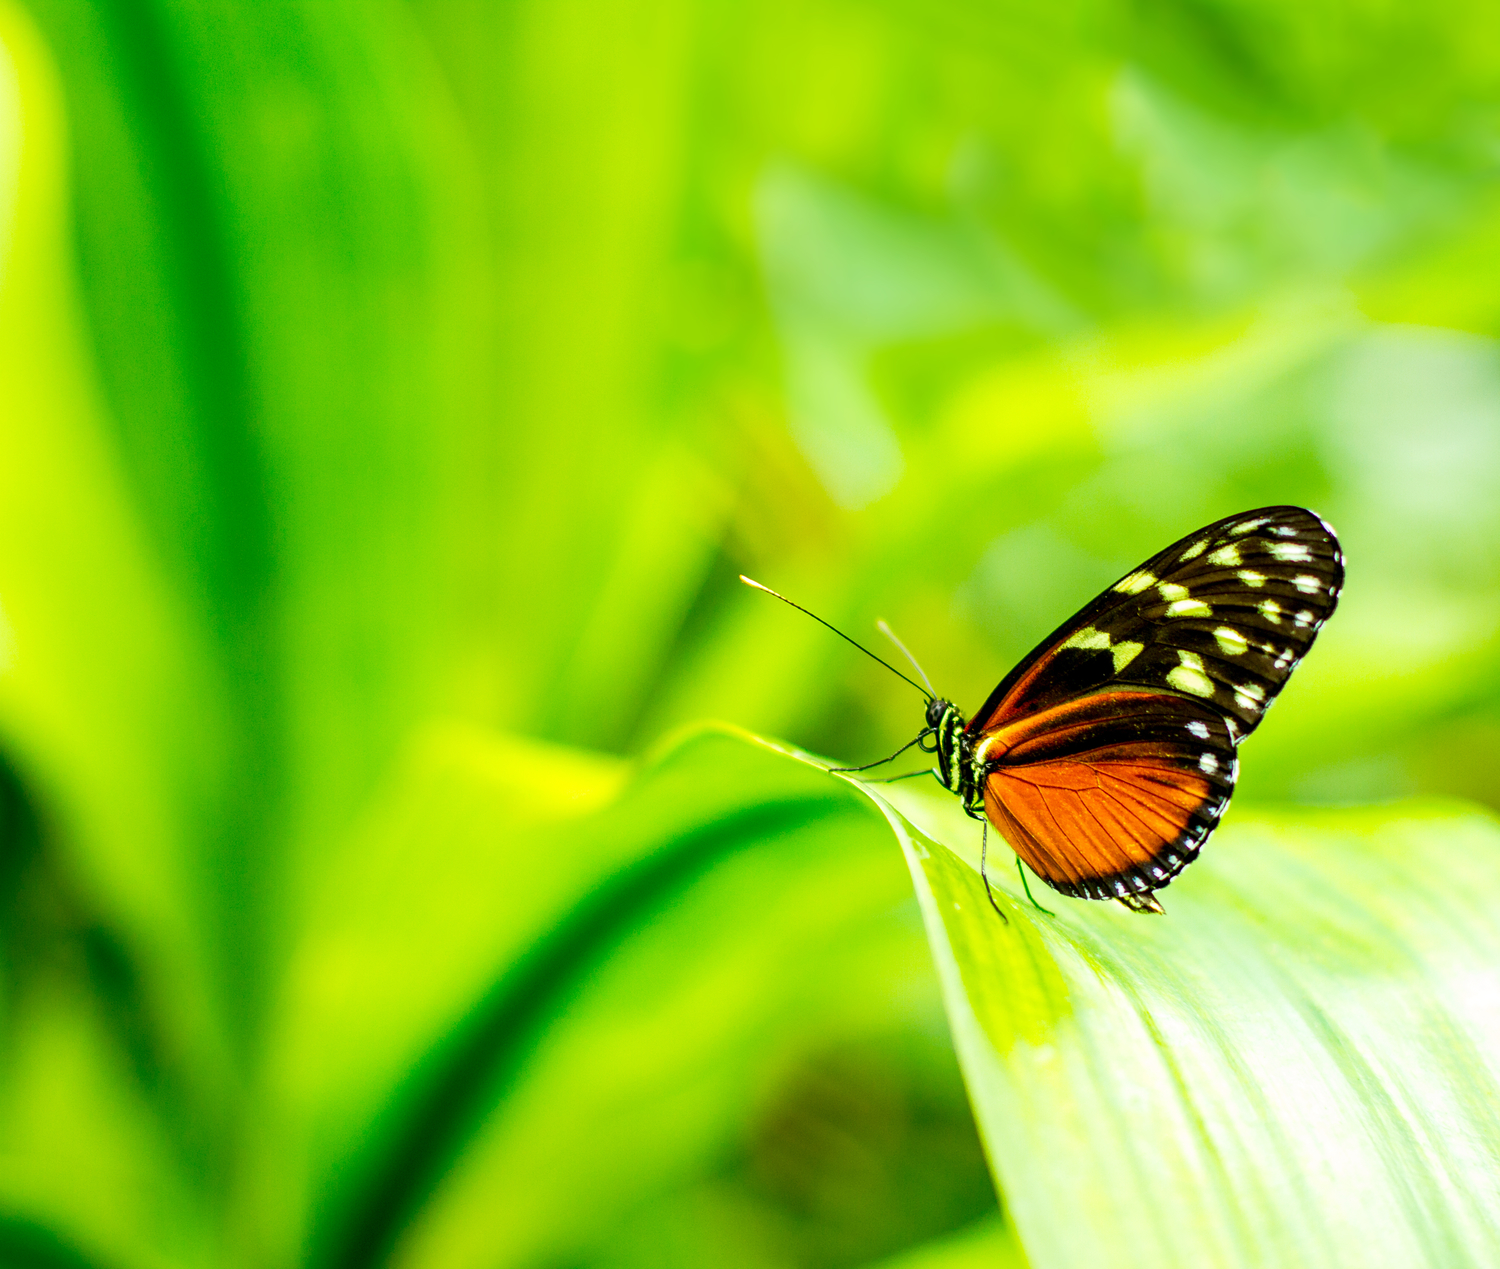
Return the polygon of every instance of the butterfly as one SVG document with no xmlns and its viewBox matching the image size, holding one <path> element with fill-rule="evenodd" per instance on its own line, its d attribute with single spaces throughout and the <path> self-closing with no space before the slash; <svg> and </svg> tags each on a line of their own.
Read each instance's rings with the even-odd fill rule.
<svg viewBox="0 0 1500 1269">
<path fill-rule="evenodd" d="M 1030 871 L 1064 896 L 1119 902 L 1135 912 L 1162 912 L 1155 895 L 1196 858 L 1226 810 L 1238 776 L 1237 746 L 1252 733 L 1335 609 L 1344 581 L 1344 561 L 1334 530 L 1313 512 L 1296 506 L 1273 506 L 1226 517 L 1184 537 L 1132 570 L 1043 639 L 998 685 L 972 718 L 829 625 L 927 696 L 926 727 L 898 753 L 856 771 L 888 762 L 914 746 L 935 754 L 934 775 L 986 829 L 980 864 L 984 882 L 988 829 L 992 825 Z"/>
</svg>

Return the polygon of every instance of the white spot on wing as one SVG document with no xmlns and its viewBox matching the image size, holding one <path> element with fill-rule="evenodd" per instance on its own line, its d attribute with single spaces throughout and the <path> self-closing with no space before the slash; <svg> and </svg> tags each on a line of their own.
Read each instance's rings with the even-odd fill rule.
<svg viewBox="0 0 1500 1269">
<path fill-rule="evenodd" d="M 1111 649 L 1114 662 L 1114 673 L 1118 674 L 1143 651 L 1144 644 L 1137 642 L 1124 641 L 1116 645 Z"/>
<path fill-rule="evenodd" d="M 1229 533 L 1236 536 L 1245 534 L 1259 528 L 1268 522 L 1268 518 L 1263 517 L 1255 519 L 1230 528 Z"/>
<path fill-rule="evenodd" d="M 1204 753 L 1199 760 L 1199 766 L 1202 771 L 1206 773 L 1217 773 L 1218 763 L 1216 756 L 1211 753 Z"/>
<path fill-rule="evenodd" d="M 1201 739 L 1207 739 L 1210 734 L 1209 729 L 1206 724 L 1201 721 L 1196 720 L 1187 724 L 1187 730 L 1195 736 Z"/>
<path fill-rule="evenodd" d="M 1258 610 L 1264 618 L 1273 624 L 1280 624 L 1280 619 L 1283 611 L 1278 603 L 1273 599 L 1265 599 L 1258 604 Z"/>
<path fill-rule="evenodd" d="M 1312 558 L 1310 549 L 1303 543 L 1275 542 L 1268 544 L 1271 555 L 1280 560 L 1285 561 L 1307 562 Z"/>
<path fill-rule="evenodd" d="M 1305 627 L 1314 623 L 1316 619 L 1315 614 L 1308 610 L 1302 610 L 1296 614 L 1294 620 L 1296 625 L 1300 627 Z"/>
<path fill-rule="evenodd" d="M 1204 671 L 1201 659 L 1196 654 L 1180 649 L 1178 655 L 1181 663 L 1166 674 L 1166 681 L 1171 685 L 1189 694 L 1210 699 L 1214 696 L 1214 684 Z"/>
<path fill-rule="evenodd" d="M 1180 557 L 1180 561 L 1189 561 L 1202 554 L 1209 544 L 1209 540 L 1205 539 L 1194 543 L 1186 549 Z"/>
<path fill-rule="evenodd" d="M 1111 646 L 1110 635 L 1091 626 L 1086 626 L 1076 632 L 1060 646 L 1060 649 L 1105 650 Z"/>
<path fill-rule="evenodd" d="M 1263 574 L 1250 570 L 1244 570 L 1237 573 L 1238 579 L 1245 584 L 1252 587 L 1258 588 L 1264 585 L 1266 578 Z"/>
<path fill-rule="evenodd" d="M 1236 703 L 1239 707 L 1248 711 L 1265 709 L 1265 690 L 1258 684 L 1251 683 L 1234 687 L 1234 694 Z"/>
<path fill-rule="evenodd" d="M 1320 581 L 1316 576 L 1308 575 L 1299 575 L 1293 578 L 1293 584 L 1299 592 L 1306 594 L 1315 594 L 1320 588 Z"/>
<path fill-rule="evenodd" d="M 1143 570 L 1137 570 L 1124 578 L 1113 587 L 1116 592 L 1128 594 L 1138 594 L 1156 584 L 1158 579 L 1150 572 Z"/>
<path fill-rule="evenodd" d="M 1190 593 L 1188 587 L 1170 583 L 1161 583 L 1157 588 L 1163 600 L 1172 601 L 1187 598 Z"/>
<path fill-rule="evenodd" d="M 1214 637 L 1222 652 L 1228 655 L 1240 655 L 1247 651 L 1249 644 L 1247 638 L 1239 631 L 1229 626 L 1222 626 L 1214 629 Z"/>
<path fill-rule="evenodd" d="M 1208 556 L 1207 562 L 1222 567 L 1231 567 L 1239 565 L 1242 561 L 1237 544 L 1231 543 L 1215 551 Z"/>
<path fill-rule="evenodd" d="M 1169 604 L 1166 611 L 1167 617 L 1207 617 L 1212 615 L 1212 607 L 1204 601 L 1189 598 L 1176 600 Z"/>
</svg>

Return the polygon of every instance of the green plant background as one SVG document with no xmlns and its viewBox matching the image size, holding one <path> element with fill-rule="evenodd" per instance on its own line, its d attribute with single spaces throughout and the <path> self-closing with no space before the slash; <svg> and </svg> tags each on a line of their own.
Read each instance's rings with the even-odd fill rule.
<svg viewBox="0 0 1500 1269">
<path fill-rule="evenodd" d="M 6 0 L 0 14 L 0 1261 L 29 1266 L 740 1267 L 1331 1263 L 1332 1230 L 1417 1265 L 1496 1263 L 1496 1020 L 1500 857 L 1487 811 L 1500 794 L 1500 32 L 1489 7 L 1176 0 L 625 3 L 620 0 Z M 814 625 L 736 584 L 749 571 L 858 634 L 889 618 L 945 693 L 972 706 L 1042 632 L 1143 556 L 1208 519 L 1267 502 L 1309 503 L 1338 526 L 1350 564 L 1342 608 L 1245 757 L 1223 847 L 1168 892 L 1169 934 L 1074 904 L 1052 925 L 944 925 L 973 876 L 934 864 L 973 847 L 915 792 L 889 824 L 867 795 L 753 743 L 680 728 L 710 717 L 853 761 L 888 752 L 916 730 L 918 698 Z M 1098 1078 L 1154 1052 L 1197 1061 L 1207 1083 Z M 1337 1192 L 1351 1174 L 1390 1220 L 1373 1226 Z M 1323 1138 L 1303 1130 L 1320 1093 L 1340 1107 Z M 1250 1073 L 1243 1017 L 1268 1020 Z M 1365 1025 L 1390 1000 L 1409 1026 Z"/>
</svg>

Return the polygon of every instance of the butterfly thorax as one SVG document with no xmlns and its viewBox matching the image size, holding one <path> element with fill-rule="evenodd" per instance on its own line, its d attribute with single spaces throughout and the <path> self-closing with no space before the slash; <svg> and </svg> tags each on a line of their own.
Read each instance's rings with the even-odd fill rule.
<svg viewBox="0 0 1500 1269">
<path fill-rule="evenodd" d="M 972 813 L 982 806 L 982 775 L 976 766 L 972 741 L 966 731 L 966 719 L 956 705 L 948 701 L 934 698 L 928 705 L 927 722 L 933 733 L 937 760 L 937 774 L 947 788 L 959 795 L 966 810 Z"/>
</svg>

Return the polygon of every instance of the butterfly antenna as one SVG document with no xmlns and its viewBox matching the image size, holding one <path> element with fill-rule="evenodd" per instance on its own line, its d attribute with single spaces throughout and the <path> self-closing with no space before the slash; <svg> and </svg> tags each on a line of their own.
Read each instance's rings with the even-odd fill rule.
<svg viewBox="0 0 1500 1269">
<path fill-rule="evenodd" d="M 925 672 L 909 649 L 896 635 L 887 622 L 883 619 L 879 619 L 876 623 L 878 629 L 889 638 L 911 663 L 927 687 L 929 698 L 936 696 L 929 679 Z"/>
<path fill-rule="evenodd" d="M 742 574 L 739 579 L 747 585 L 771 595 L 815 620 L 914 687 L 929 700 L 934 699 L 934 693 L 916 682 L 830 623 L 771 588 Z"/>
</svg>

